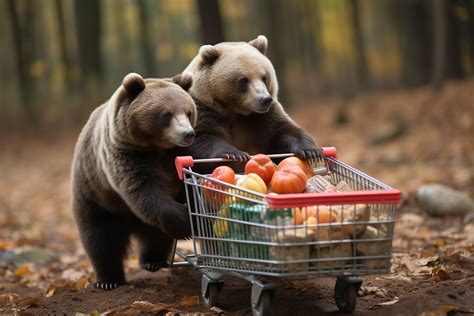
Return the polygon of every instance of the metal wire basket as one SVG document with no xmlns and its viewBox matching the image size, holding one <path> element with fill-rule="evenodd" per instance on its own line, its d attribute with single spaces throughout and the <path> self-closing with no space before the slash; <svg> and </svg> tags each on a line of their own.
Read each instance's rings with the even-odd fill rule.
<svg viewBox="0 0 474 316">
<path fill-rule="evenodd" d="M 186 262 L 174 262 L 173 266 L 192 265 L 202 271 L 201 294 L 204 305 L 208 307 L 217 305 L 218 295 L 224 285 L 222 277 L 226 274 L 245 279 L 252 283 L 251 304 L 253 315 L 270 315 L 272 298 L 276 287 L 267 277 L 303 277 L 323 275 L 336 277 L 335 300 L 340 311 L 351 312 L 355 309 L 357 293 L 363 281 L 357 276 L 389 272 L 396 207 L 400 200 L 400 192 L 337 159 L 335 147 L 322 148 L 325 156 L 324 160 L 313 164 L 314 172 L 324 174 L 324 178 L 312 178 L 315 188 L 338 186 L 320 193 L 286 194 L 262 194 L 223 182 L 192 170 L 194 164 L 228 162 L 223 159 L 195 159 L 188 157 L 176 157 L 176 169 L 185 186 L 191 224 L 194 254 L 184 254 L 176 249 L 176 254 Z M 272 158 L 286 158 L 293 154 L 268 155 Z"/>
<path fill-rule="evenodd" d="M 352 276 L 383 273 L 389 272 L 396 207 L 400 200 L 400 192 L 354 168 L 336 159 L 335 148 L 325 148 L 325 159 L 313 164 L 314 170 L 327 170 L 326 178 L 334 185 L 343 182 L 350 191 L 342 192 L 291 194 L 262 194 L 220 181 L 192 170 L 193 164 L 225 161 L 221 159 L 194 159 L 186 157 L 177 157 L 177 170 L 184 182 L 192 227 L 192 235 L 196 268 L 278 277 L 315 275 Z M 298 223 L 297 217 L 309 218 L 309 214 L 318 219 L 317 223 Z M 268 155 L 272 158 L 288 157 L 292 154 Z"/>
</svg>

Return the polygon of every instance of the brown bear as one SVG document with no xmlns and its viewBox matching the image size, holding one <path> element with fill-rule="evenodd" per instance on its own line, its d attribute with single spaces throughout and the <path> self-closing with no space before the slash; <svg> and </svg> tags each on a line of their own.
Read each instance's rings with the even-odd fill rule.
<svg viewBox="0 0 474 316">
<path fill-rule="evenodd" d="M 272 63 L 266 56 L 268 42 L 265 36 L 261 35 L 249 42 L 224 42 L 213 46 L 205 45 L 201 47 L 198 54 L 182 73 L 190 73 L 193 77 L 193 85 L 189 91 L 198 108 L 198 118 L 196 128 L 196 139 L 193 145 L 188 148 L 193 156 L 198 158 L 217 157 L 228 158 L 242 161 L 249 159 L 249 154 L 264 153 L 293 153 L 300 158 L 308 160 L 320 159 L 322 155 L 313 138 L 299 127 L 287 114 L 277 99 L 278 89 L 278 82 Z"/>
<path fill-rule="evenodd" d="M 196 108 L 193 100 L 186 91 L 192 85 L 192 76 L 180 74 L 172 79 L 143 79 L 139 74 L 131 73 L 124 78 L 122 83 L 109 100 L 94 110 L 79 136 L 75 149 L 72 167 L 72 208 L 83 245 L 91 261 L 97 276 L 96 288 L 111 289 L 125 283 L 123 262 L 132 234 L 138 239 L 140 267 L 153 272 L 166 265 L 175 239 L 187 237 L 190 233 L 189 215 L 186 206 L 175 201 L 182 187 L 173 164 L 175 156 L 180 155 L 182 148 L 192 144 L 195 134 L 193 128 L 196 121 Z"/>
</svg>

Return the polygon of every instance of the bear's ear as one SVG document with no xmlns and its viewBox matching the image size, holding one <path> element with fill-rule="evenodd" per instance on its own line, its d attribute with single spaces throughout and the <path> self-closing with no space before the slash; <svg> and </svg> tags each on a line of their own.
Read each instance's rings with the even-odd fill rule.
<svg viewBox="0 0 474 316">
<path fill-rule="evenodd" d="M 267 38 L 263 35 L 259 35 L 257 38 L 247 43 L 254 47 L 258 49 L 262 54 L 266 55 L 268 46 L 268 42 Z"/>
<path fill-rule="evenodd" d="M 199 49 L 199 53 L 202 59 L 202 65 L 211 65 L 219 58 L 220 54 L 219 52 L 214 46 L 210 45 L 204 45 Z"/>
<path fill-rule="evenodd" d="M 186 91 L 188 91 L 191 87 L 193 82 L 193 78 L 191 74 L 187 73 L 182 73 L 177 75 L 172 78 L 172 81 L 180 86 Z"/>
<path fill-rule="evenodd" d="M 143 78 L 139 74 L 135 73 L 130 73 L 124 77 L 122 84 L 128 96 L 132 99 L 133 99 L 145 89 L 145 82 Z"/>
</svg>

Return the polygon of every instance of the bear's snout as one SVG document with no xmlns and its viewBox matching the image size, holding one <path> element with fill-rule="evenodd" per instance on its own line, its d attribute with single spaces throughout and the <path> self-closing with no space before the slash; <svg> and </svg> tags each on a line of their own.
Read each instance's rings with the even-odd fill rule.
<svg viewBox="0 0 474 316">
<path fill-rule="evenodd" d="M 260 104 L 265 107 L 269 107 L 271 104 L 273 100 L 271 96 L 268 96 L 260 98 Z"/>
<path fill-rule="evenodd" d="M 188 144 L 192 144 L 194 140 L 195 136 L 195 134 L 194 130 L 189 130 L 182 132 L 182 137 L 185 143 Z"/>
</svg>

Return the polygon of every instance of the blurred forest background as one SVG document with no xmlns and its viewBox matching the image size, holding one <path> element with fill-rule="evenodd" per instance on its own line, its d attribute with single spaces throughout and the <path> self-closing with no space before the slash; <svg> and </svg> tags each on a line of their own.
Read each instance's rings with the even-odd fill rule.
<svg viewBox="0 0 474 316">
<path fill-rule="evenodd" d="M 148 77 L 169 77 L 181 72 L 203 44 L 212 44 L 222 41 L 248 41 L 263 33 L 269 38 L 269 56 L 276 68 L 281 87 L 281 96 L 287 108 L 305 105 L 302 100 L 334 97 L 349 99 L 363 91 L 385 91 L 431 84 L 435 91 L 441 90 L 444 80 L 464 78 L 474 75 L 474 0 L 300 0 L 294 1 L 272 0 L 1 0 L 0 5 L 0 97 L 1 111 L 0 122 L 3 129 L 10 130 L 82 124 L 93 108 L 108 98 L 120 83 L 124 75 L 133 71 Z"/>
<path fill-rule="evenodd" d="M 205 315 L 215 315 L 201 305 L 199 298 L 200 273 L 191 269 L 161 270 L 154 274 L 138 269 L 138 254 L 131 252 L 126 267 L 130 285 L 113 291 L 98 292 L 85 287 L 94 279 L 93 271 L 80 243 L 70 208 L 70 168 L 74 146 L 80 129 L 93 109 L 109 98 L 128 72 L 137 72 L 146 77 L 169 77 L 181 72 L 203 45 L 226 41 L 248 41 L 263 33 L 269 40 L 269 57 L 275 66 L 280 83 L 280 98 L 291 116 L 323 146 L 336 146 L 341 160 L 402 191 L 403 197 L 394 232 L 392 270 L 390 275 L 367 277 L 359 293 L 357 313 L 363 315 L 442 315 L 474 312 L 474 208 L 466 202 L 461 210 L 454 201 L 472 201 L 474 184 L 474 0 L 57 0 L 0 0 L 0 314 L 34 314 L 124 314 L 137 301 L 174 312 L 201 312 Z M 275 300 L 275 308 L 283 315 L 334 312 L 334 280 L 319 279 L 283 285 Z M 222 308 L 229 315 L 244 315 L 250 312 L 248 283 L 234 281 L 224 287 Z M 431 183 L 445 185 L 451 198 L 436 193 L 422 203 L 418 194 Z M 182 251 L 191 252 L 191 243 L 185 242 L 177 245 Z M 439 208 L 426 208 L 427 201 Z"/>
</svg>

